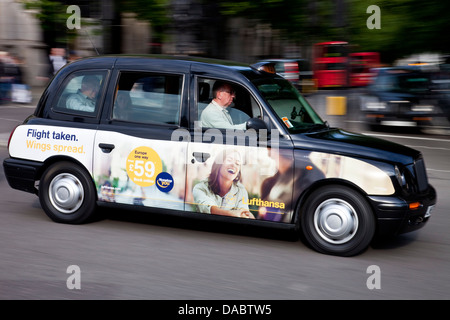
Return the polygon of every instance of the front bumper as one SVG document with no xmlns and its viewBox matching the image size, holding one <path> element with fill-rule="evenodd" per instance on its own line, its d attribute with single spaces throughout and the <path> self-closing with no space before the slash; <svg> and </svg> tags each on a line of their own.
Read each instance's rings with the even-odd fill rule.
<svg viewBox="0 0 450 320">
<path fill-rule="evenodd" d="M 35 194 L 39 193 L 35 186 L 35 182 L 40 179 L 39 178 L 41 170 L 43 166 L 43 162 L 37 162 L 26 160 L 15 159 L 11 158 L 8 158 L 3 161 L 4 172 L 7 180 L 11 188 Z"/>
<path fill-rule="evenodd" d="M 423 194 L 405 199 L 395 196 L 369 196 L 369 201 L 374 209 L 377 220 L 377 235 L 382 236 L 396 235 L 413 231 L 421 228 L 425 226 L 437 201 L 437 197 L 435 189 L 430 184 L 427 191 Z M 410 203 L 421 203 L 416 209 L 410 209 Z"/>
</svg>

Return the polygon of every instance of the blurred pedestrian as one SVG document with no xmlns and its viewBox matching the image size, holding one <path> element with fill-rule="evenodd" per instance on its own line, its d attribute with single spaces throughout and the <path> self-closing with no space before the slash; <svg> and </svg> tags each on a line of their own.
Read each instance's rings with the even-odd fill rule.
<svg viewBox="0 0 450 320">
<path fill-rule="evenodd" d="M 78 52 L 71 50 L 69 53 L 69 55 L 67 61 L 69 63 L 77 60 L 81 58 L 81 56 L 76 53 Z"/>
<path fill-rule="evenodd" d="M 3 85 L 4 69 L 4 64 L 1 58 L 1 51 L 0 54 L 0 104 L 4 103 L 3 102 L 4 97 L 2 96 L 4 95 L 3 90 Z"/>
<path fill-rule="evenodd" d="M 12 83 L 17 84 L 25 84 L 23 76 L 23 73 L 22 68 L 23 64 L 22 59 L 21 59 L 17 56 L 11 56 L 13 67 L 12 65 L 12 69 L 13 75 L 12 73 L 13 80 L 12 78 Z"/>
<path fill-rule="evenodd" d="M 9 69 L 10 71 L 11 82 L 10 97 L 11 102 L 18 103 L 30 103 L 32 100 L 32 94 L 29 86 L 25 83 L 22 71 L 22 67 L 23 63 L 21 59 L 17 56 L 11 55 L 11 64 Z"/>
<path fill-rule="evenodd" d="M 2 51 L 0 51 L 0 103 L 4 103 L 8 101 L 10 101 L 11 87 L 12 82 L 11 67 L 11 60 L 8 52 Z"/>
<path fill-rule="evenodd" d="M 66 52 L 64 48 L 52 48 L 49 57 L 53 71 L 53 74 L 56 74 L 67 62 L 67 60 L 65 56 Z"/>
</svg>

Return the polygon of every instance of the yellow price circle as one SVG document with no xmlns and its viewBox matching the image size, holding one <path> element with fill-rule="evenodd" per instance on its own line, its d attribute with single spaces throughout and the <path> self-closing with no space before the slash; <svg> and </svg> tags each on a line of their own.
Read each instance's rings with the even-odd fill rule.
<svg viewBox="0 0 450 320">
<path fill-rule="evenodd" d="M 156 177 L 162 170 L 162 162 L 159 156 L 152 148 L 148 147 L 138 147 L 131 151 L 127 158 L 126 163 L 126 167 L 127 173 L 131 181 L 138 185 L 142 187 L 146 187 L 151 186 L 155 184 Z"/>
</svg>

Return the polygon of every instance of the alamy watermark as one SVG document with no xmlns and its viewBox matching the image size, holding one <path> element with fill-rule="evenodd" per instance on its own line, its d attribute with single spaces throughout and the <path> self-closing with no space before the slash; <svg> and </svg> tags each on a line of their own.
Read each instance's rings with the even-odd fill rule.
<svg viewBox="0 0 450 320">
<path fill-rule="evenodd" d="M 381 270 L 379 266 L 377 265 L 371 265 L 367 267 L 366 273 L 371 275 L 367 278 L 366 285 L 369 290 L 377 289 L 381 289 Z"/>
<path fill-rule="evenodd" d="M 366 12 L 367 14 L 371 14 L 367 20 L 366 25 L 368 29 L 381 29 L 381 11 L 379 6 L 375 5 L 371 5 L 367 8 Z"/>
<path fill-rule="evenodd" d="M 67 28 L 71 30 L 76 29 L 80 29 L 81 27 L 81 11 L 79 6 L 77 5 L 71 5 L 67 7 L 66 13 L 71 14 L 66 21 L 66 24 Z"/>
<path fill-rule="evenodd" d="M 202 131 L 201 121 L 194 121 L 194 127 L 193 138 L 190 131 L 186 129 L 175 129 L 171 136 L 171 141 L 180 141 L 187 142 L 192 141 L 198 143 L 208 142 L 216 144 L 233 145 L 243 145 L 253 147 L 268 147 L 270 143 L 270 148 L 278 148 L 279 142 L 279 134 L 278 130 L 258 129 L 259 130 L 251 129 L 244 130 L 234 129 L 226 129 L 225 133 L 219 129 L 212 128 Z"/>
<path fill-rule="evenodd" d="M 66 287 L 70 290 L 81 290 L 81 268 L 77 265 L 69 265 L 67 268 L 66 273 L 71 275 L 66 279 Z M 381 289 L 381 268 L 377 265 L 371 265 L 366 268 L 366 273 L 371 275 L 366 279 L 366 285 L 369 290 L 377 289 L 377 290 Z"/>
<path fill-rule="evenodd" d="M 67 278 L 66 283 L 66 287 L 70 290 L 76 289 L 79 290 L 81 289 L 81 270 L 79 266 L 77 265 L 71 265 L 67 267 L 66 273 L 71 275 Z"/>
<path fill-rule="evenodd" d="M 81 8 L 77 5 L 71 5 L 67 7 L 66 13 L 71 14 L 66 20 L 66 24 L 67 28 L 71 30 L 76 29 L 81 29 Z M 368 29 L 381 29 L 381 10 L 379 6 L 375 5 L 369 5 L 366 11 L 367 14 L 371 14 L 366 21 L 366 25 Z"/>
</svg>

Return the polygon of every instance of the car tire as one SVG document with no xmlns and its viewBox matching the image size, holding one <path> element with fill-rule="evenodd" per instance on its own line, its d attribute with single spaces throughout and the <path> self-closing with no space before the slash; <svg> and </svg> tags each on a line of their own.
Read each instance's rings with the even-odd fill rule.
<svg viewBox="0 0 450 320">
<path fill-rule="evenodd" d="M 42 175 L 39 186 L 39 199 L 42 207 L 46 214 L 55 222 L 71 224 L 80 224 L 86 222 L 93 214 L 96 208 L 96 193 L 94 184 L 89 174 L 82 167 L 70 162 L 59 162 L 50 166 Z"/>
<path fill-rule="evenodd" d="M 353 256 L 362 252 L 368 247 L 374 236 L 375 232 L 375 220 L 373 212 L 366 199 L 358 192 L 350 188 L 343 186 L 327 186 L 315 190 L 307 199 L 301 213 L 301 227 L 303 236 L 308 244 L 315 250 L 322 253 L 341 256 Z"/>
</svg>

